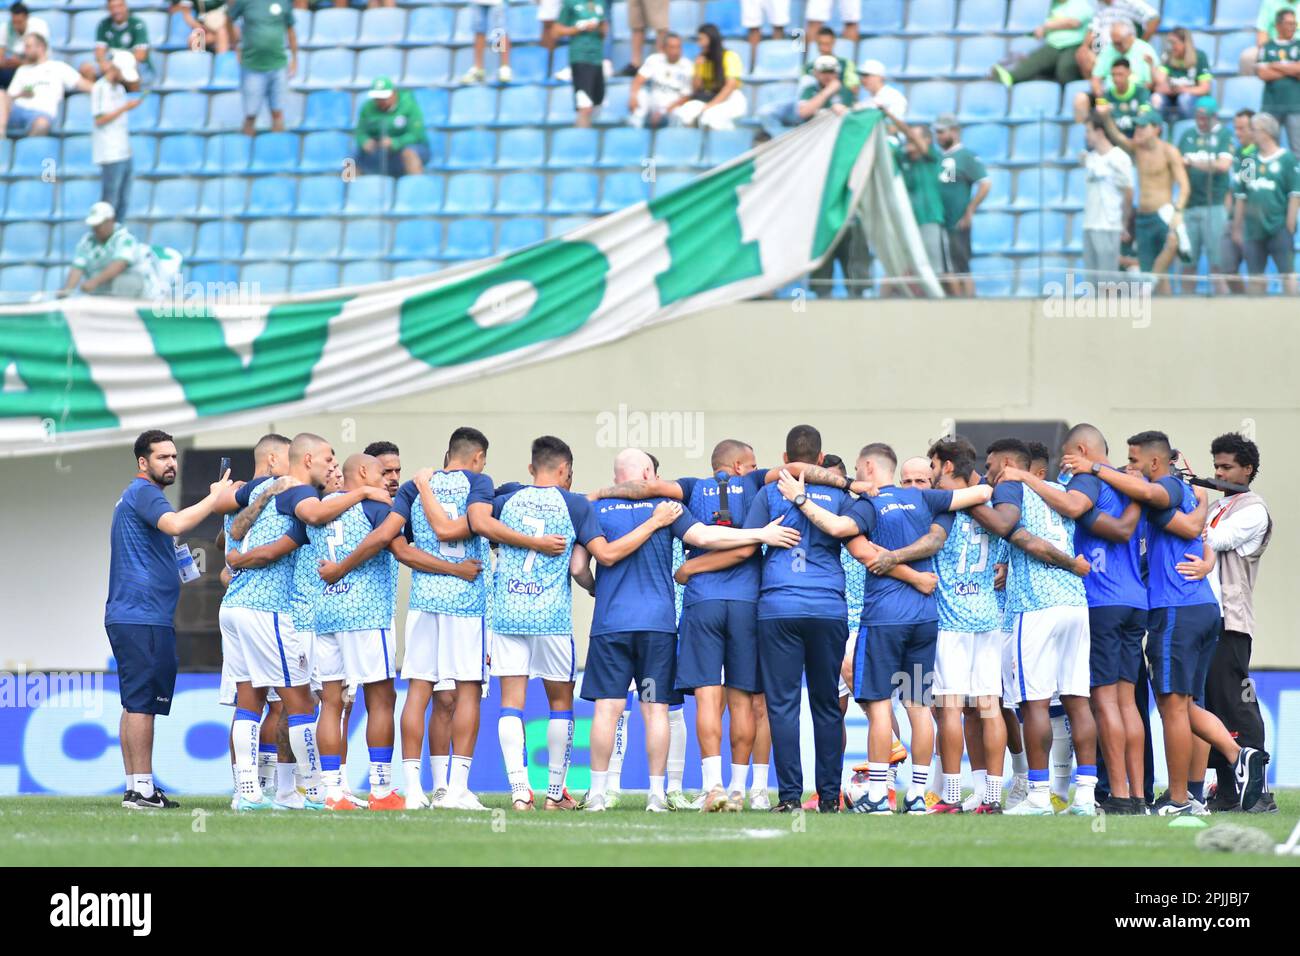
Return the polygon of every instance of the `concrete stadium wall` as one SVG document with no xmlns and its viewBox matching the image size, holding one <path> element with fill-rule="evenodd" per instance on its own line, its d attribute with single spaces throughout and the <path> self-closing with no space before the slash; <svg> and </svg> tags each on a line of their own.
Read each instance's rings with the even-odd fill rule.
<svg viewBox="0 0 1300 956">
<path fill-rule="evenodd" d="M 1062 318 L 1036 300 L 993 300 L 959 304 L 924 302 L 780 302 L 739 304 L 646 331 L 619 343 L 471 383 L 333 414 L 265 423 L 279 432 L 314 430 L 332 439 L 343 456 L 380 437 L 400 444 L 407 475 L 426 464 L 440 464 L 447 437 L 458 424 L 475 424 L 490 437 L 489 473 L 497 480 L 526 479 L 529 442 L 540 433 L 558 434 L 574 447 L 577 490 L 608 481 L 613 453 L 624 444 L 639 444 L 660 458 L 664 476 L 708 474 L 708 452 L 721 437 L 740 437 L 754 443 L 761 464 L 779 462 L 785 430 L 805 420 L 822 429 L 826 449 L 851 458 L 867 440 L 889 441 L 902 456 L 921 453 L 949 419 L 1092 421 L 1105 431 L 1118 460 L 1127 435 L 1152 427 L 1165 429 L 1201 474 L 1210 472 L 1209 441 L 1219 433 L 1250 426 L 1262 448 L 1263 466 L 1256 488 L 1269 500 L 1276 527 L 1258 586 L 1259 616 L 1255 661 L 1260 666 L 1300 667 L 1300 653 L 1289 598 L 1300 550 L 1300 502 L 1286 498 L 1287 476 L 1300 473 L 1300 425 L 1300 319 L 1295 300 L 1156 299 L 1144 315 L 1132 318 Z M 0 667 L 100 668 L 108 652 L 102 629 L 109 513 L 134 467 L 126 449 L 64 456 L 60 472 L 52 459 L 0 462 L 5 497 L 0 507 L 0 573 L 6 599 L 0 629 Z M 252 443 L 265 428 L 207 432 L 195 441 L 200 448 Z M 583 593 L 574 600 L 579 638 L 585 637 L 591 602 Z"/>
</svg>

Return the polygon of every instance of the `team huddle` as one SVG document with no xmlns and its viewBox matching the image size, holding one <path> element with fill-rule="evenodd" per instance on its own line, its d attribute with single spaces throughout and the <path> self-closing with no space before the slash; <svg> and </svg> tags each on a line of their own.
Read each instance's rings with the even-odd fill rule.
<svg viewBox="0 0 1300 956">
<path fill-rule="evenodd" d="M 1209 499 L 1173 473 L 1170 440 L 1158 431 L 1129 438 L 1127 469 L 1111 466 L 1102 433 L 1082 423 L 1065 436 L 1059 480 L 1047 479 L 1048 450 L 1008 437 L 988 446 L 982 479 L 974 446 L 961 437 L 944 438 L 902 467 L 888 444 L 863 446 L 852 475 L 808 424 L 789 430 L 781 466 L 760 469 L 752 446 L 734 439 L 717 444 L 708 477 L 661 480 L 654 457 L 634 448 L 616 455 L 611 484 L 585 495 L 572 491 L 573 457 L 567 443 L 547 435 L 533 441 L 527 481 L 496 484 L 486 473 L 489 439 L 469 426 L 453 432 L 442 464 L 402 483 L 397 447 L 380 441 L 339 464 L 327 440 L 312 434 L 264 436 L 254 449 L 255 475 L 222 494 L 229 582 L 221 609 L 223 703 L 234 706 L 231 740 L 234 810 L 486 809 L 468 786 L 485 686 L 492 675 L 500 685 L 499 741 L 515 810 L 533 810 L 522 712 L 530 679 L 541 678 L 549 709 L 545 809 L 600 811 L 617 805 L 632 702 L 638 699 L 645 724 L 650 811 L 770 809 L 865 813 L 1196 814 L 1207 812 L 1200 789 L 1212 748 L 1231 765 L 1241 809 L 1254 807 L 1265 791 L 1266 752 L 1242 745 L 1203 704 L 1206 677 L 1222 623 L 1202 538 Z M 574 581 L 596 600 L 580 694 L 595 705 L 590 735 L 591 786 L 580 803 L 567 792 L 577 679 L 571 592 Z M 1149 672 L 1163 726 L 1168 791 L 1152 804 L 1137 686 Z M 344 763 L 351 698 L 364 693 L 370 786 L 368 799 L 350 792 Z M 404 787 L 394 777 L 397 582 L 402 564 L 412 571 L 401 673 L 409 687 L 400 718 Z M 867 759 L 844 784 L 845 718 L 851 697 L 869 721 Z M 694 694 L 703 786 L 695 800 L 684 794 L 685 694 Z M 804 805 L 799 716 L 805 692 L 813 730 L 815 795 Z M 893 715 L 898 696 L 910 725 L 912 777 L 903 791 L 892 768 L 908 758 Z M 421 778 L 426 723 L 435 790 L 426 796 Z M 731 769 L 723 785 L 723 713 L 728 716 Z M 975 793 L 962 801 L 963 754 L 974 772 Z M 1097 802 L 1098 756 L 1105 758 L 1105 798 Z M 775 766 L 778 802 L 769 802 L 769 753 Z"/>
</svg>

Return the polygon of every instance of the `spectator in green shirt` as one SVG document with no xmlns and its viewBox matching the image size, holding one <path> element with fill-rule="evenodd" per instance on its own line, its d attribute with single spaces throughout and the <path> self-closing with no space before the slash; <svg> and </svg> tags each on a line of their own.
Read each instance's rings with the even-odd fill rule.
<svg viewBox="0 0 1300 956">
<path fill-rule="evenodd" d="M 948 272 L 944 248 L 944 213 L 940 190 L 940 178 L 943 156 L 932 140 L 929 128 L 922 125 L 910 126 L 887 109 L 882 109 L 883 116 L 896 127 L 904 138 L 903 146 L 894 145 L 894 157 L 899 172 L 902 177 L 932 270 L 937 277 Z"/>
<path fill-rule="evenodd" d="M 372 84 L 360 113 L 354 137 L 357 145 L 356 161 L 361 172 L 369 174 L 382 173 L 393 177 L 422 174 L 430 156 L 422 113 L 416 100 L 410 92 L 397 90 L 389 77 L 378 77 Z"/>
<path fill-rule="evenodd" d="M 1233 162 L 1230 168 L 1228 193 L 1224 198 L 1227 223 L 1222 235 L 1219 256 L 1219 267 L 1222 276 L 1215 281 L 1216 292 L 1220 294 L 1243 294 L 1246 288 L 1238 275 L 1245 260 L 1240 239 L 1234 236 L 1232 225 L 1235 216 L 1236 192 L 1242 167 L 1254 156 L 1257 150 L 1251 125 L 1255 112 L 1247 108 L 1238 111 L 1234 118 L 1234 132 L 1236 139 Z"/>
<path fill-rule="evenodd" d="M 1297 282 L 1294 273 L 1294 238 L 1300 206 L 1300 173 L 1295 155 L 1279 146 L 1279 122 L 1268 114 L 1258 113 L 1250 121 L 1258 152 L 1243 160 L 1237 179 L 1233 227 L 1234 239 L 1241 244 L 1250 277 L 1262 277 L 1270 257 L 1282 279 L 1287 295 L 1297 295 Z M 1267 279 L 1251 278 L 1250 289 L 1252 294 L 1261 295 L 1267 292 Z"/>
<path fill-rule="evenodd" d="M 1034 36 L 1044 44 L 1031 52 L 1010 69 L 995 64 L 991 74 L 1009 87 L 1017 83 L 1038 79 L 1053 80 L 1063 85 L 1079 79 L 1082 75 L 1075 55 L 1087 32 L 1087 26 L 1093 15 L 1091 0 L 1053 0 L 1047 12 L 1046 20 L 1034 29 Z"/>
<path fill-rule="evenodd" d="M 1288 146 L 1293 152 L 1300 148 L 1300 39 L 1296 35 L 1297 16 L 1291 9 L 1281 9 L 1276 16 L 1276 37 L 1266 42 L 1260 52 L 1257 74 L 1265 85 L 1260 111 L 1276 117 L 1286 130 Z"/>
<path fill-rule="evenodd" d="M 947 113 L 938 115 L 934 128 L 939 147 L 943 150 L 939 173 L 939 189 L 944 218 L 945 257 L 949 271 L 944 284 L 949 295 L 968 297 L 974 296 L 974 283 L 970 271 L 973 216 L 990 191 L 991 181 L 982 160 L 962 144 L 960 127 L 954 114 Z"/>
<path fill-rule="evenodd" d="M 603 65 L 604 39 L 608 30 L 608 14 L 606 4 L 600 0 L 564 0 L 553 28 L 554 35 L 569 38 L 569 60 L 575 100 L 576 122 L 577 127 L 590 127 L 593 110 L 603 103 L 605 88 Z"/>
<path fill-rule="evenodd" d="M 131 50 L 138 62 L 142 80 L 147 83 L 152 76 L 152 68 L 150 60 L 150 44 L 147 29 L 140 18 L 130 13 L 125 0 L 107 0 L 108 15 L 97 26 L 94 54 L 99 74 L 106 72 L 111 51 L 117 49 Z"/>
<path fill-rule="evenodd" d="M 227 28 L 230 32 L 230 45 L 239 51 L 241 70 L 241 93 L 245 116 L 243 131 L 246 135 L 254 136 L 257 117 L 265 103 L 270 109 L 273 131 L 284 131 L 284 103 L 289 81 L 296 74 L 298 46 L 290 0 L 232 0 L 228 8 Z"/>
<path fill-rule="evenodd" d="M 1093 99 L 1093 105 L 1110 104 L 1116 127 L 1125 135 L 1133 138 L 1137 119 L 1142 113 L 1151 111 L 1150 94 L 1146 87 L 1140 86 L 1133 82 L 1129 60 L 1122 58 L 1112 64 L 1110 77 L 1106 82 L 1101 95 Z"/>
<path fill-rule="evenodd" d="M 836 57 L 823 55 L 814 60 L 812 74 L 814 82 L 803 87 L 797 107 L 797 114 L 801 122 L 810 120 L 823 110 L 829 110 L 837 115 L 844 115 L 854 105 L 855 95 L 842 83 L 840 62 Z"/>
<path fill-rule="evenodd" d="M 85 221 L 91 230 L 80 239 L 75 249 L 71 268 L 64 286 L 57 294 L 60 299 L 78 291 L 88 294 L 151 300 L 160 291 L 155 257 L 151 248 L 137 241 L 126 228 L 117 222 L 115 211 L 109 203 L 101 201 L 93 204 Z"/>
<path fill-rule="evenodd" d="M 1300 16 L 1300 0 L 1262 0 L 1256 22 L 1256 45 L 1243 51 L 1239 60 L 1239 73 L 1243 75 L 1256 75 L 1259 56 L 1265 44 L 1271 39 L 1276 38 L 1276 19 L 1279 12 L 1284 9 L 1290 10 Z"/>
<path fill-rule="evenodd" d="M 1205 96 L 1196 101 L 1194 128 L 1185 131 L 1177 144 L 1189 177 L 1189 200 L 1184 213 L 1184 222 L 1189 238 L 1192 266 L 1184 270 L 1185 274 L 1195 274 L 1203 251 L 1213 273 L 1221 273 L 1222 238 L 1228 221 L 1225 203 L 1234 151 L 1231 132 L 1217 121 L 1218 103 L 1213 97 Z"/>
<path fill-rule="evenodd" d="M 1076 123 L 1084 123 L 1097 101 L 1105 96 L 1106 85 L 1113 75 L 1112 70 L 1120 59 L 1127 62 L 1133 84 L 1145 88 L 1148 95 L 1158 82 L 1164 82 L 1164 73 L 1158 62 L 1156 51 L 1144 40 L 1136 36 L 1136 31 L 1132 22 L 1126 19 L 1117 21 L 1111 27 L 1112 42 L 1097 54 L 1090 78 L 1091 91 L 1077 93 L 1073 103 Z"/>
<path fill-rule="evenodd" d="M 1152 105 L 1169 124 L 1195 116 L 1198 100 L 1212 92 L 1213 78 L 1206 53 L 1196 48 L 1191 31 L 1181 26 L 1170 31 L 1165 39 L 1161 62 L 1161 76 L 1156 79 Z"/>
</svg>

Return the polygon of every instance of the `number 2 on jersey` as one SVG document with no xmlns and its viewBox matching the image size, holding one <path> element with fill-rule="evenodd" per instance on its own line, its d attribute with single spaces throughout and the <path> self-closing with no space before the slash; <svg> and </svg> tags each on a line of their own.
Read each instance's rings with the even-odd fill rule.
<svg viewBox="0 0 1300 956">
<path fill-rule="evenodd" d="M 328 533 L 326 543 L 329 554 L 330 563 L 337 563 L 338 559 L 336 552 L 336 548 L 341 546 L 345 543 L 344 528 L 341 520 L 336 520 L 331 522 L 327 525 Z"/>
</svg>

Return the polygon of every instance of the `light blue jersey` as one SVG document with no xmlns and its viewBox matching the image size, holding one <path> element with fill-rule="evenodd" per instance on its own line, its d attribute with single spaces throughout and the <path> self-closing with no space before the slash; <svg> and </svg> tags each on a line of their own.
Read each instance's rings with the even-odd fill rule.
<svg viewBox="0 0 1300 956">
<path fill-rule="evenodd" d="M 1013 627 L 1013 617 L 1007 609 L 1007 587 L 1005 583 L 1003 588 L 995 589 L 994 593 L 1001 623 L 1002 630 L 1010 632 Z M 993 562 L 995 567 L 1000 564 L 1007 566 L 1007 576 L 1009 581 L 1010 566 L 1009 568 L 1011 544 L 1006 540 L 997 537 L 994 541 L 994 553 Z"/>
<path fill-rule="evenodd" d="M 234 570 L 222 604 L 231 607 L 243 607 L 270 612 L 287 614 L 291 612 L 297 550 L 263 567 Z M 295 517 L 287 498 L 277 495 L 262 511 L 242 540 L 234 544 L 241 554 L 289 535 L 305 544 L 306 536 L 302 522 Z M 271 486 L 269 482 L 262 482 L 249 493 L 248 503 L 253 503 Z"/>
<path fill-rule="evenodd" d="M 1018 547 L 1012 546 L 1009 565 L 1007 610 L 1012 614 L 1063 606 L 1086 606 L 1086 595 L 1082 579 L 1070 571 L 1037 560 Z M 1051 544 L 1064 553 L 1073 555 L 1074 521 L 1052 510 L 1035 492 L 1018 482 L 1001 482 L 995 490 L 993 504 L 1010 500 L 1020 504 L 1020 527 Z"/>
<path fill-rule="evenodd" d="M 474 581 L 466 581 L 452 575 L 412 570 L 409 607 L 413 610 L 464 617 L 480 617 L 486 613 L 487 595 L 492 579 L 489 541 L 480 535 L 457 541 L 439 541 L 420 503 L 418 488 L 412 480 L 401 487 L 394 503 L 394 510 L 407 519 L 406 535 L 416 547 L 428 554 L 453 564 L 476 559 L 483 569 Z M 430 482 L 431 490 L 448 517 L 454 520 L 466 514 L 471 488 L 470 472 L 457 470 L 435 472 Z"/>
<path fill-rule="evenodd" d="M 673 546 L 672 572 L 674 576 L 685 560 L 685 554 L 684 547 L 680 539 L 673 537 Z M 675 623 L 680 626 L 683 607 L 685 588 L 674 580 L 675 604 Z"/>
<path fill-rule="evenodd" d="M 293 576 L 292 615 L 295 630 L 303 632 L 316 632 L 316 605 L 324 583 L 318 574 L 319 559 L 316 549 L 310 546 L 298 548 L 293 555 L 295 562 Z M 310 542 L 310 529 L 307 533 Z"/>
<path fill-rule="evenodd" d="M 334 584 L 326 585 L 318 576 L 315 586 L 315 628 L 320 634 L 391 628 L 395 611 L 391 584 L 392 568 L 386 552 L 380 552 L 350 571 Z M 342 561 L 392 512 L 388 505 L 368 500 L 363 501 L 347 509 L 334 520 L 320 527 L 308 526 L 308 534 L 316 560 Z M 333 493 L 323 500 L 335 497 Z"/>
<path fill-rule="evenodd" d="M 587 498 L 557 487 L 522 486 L 497 496 L 493 502 L 494 516 L 511 529 L 529 536 L 559 535 L 567 540 L 562 554 L 552 556 L 533 550 L 500 545 L 493 583 L 492 626 L 496 633 L 527 636 L 572 634 L 570 559 L 575 541 L 584 544 L 604 534 Z"/>
<path fill-rule="evenodd" d="M 989 533 L 964 510 L 954 513 L 944 546 L 935 557 L 935 567 L 938 578 L 937 596 L 938 622 L 940 630 L 964 633 L 980 633 L 1001 629 L 1003 616 L 999 600 L 993 586 L 999 539 Z"/>
<path fill-rule="evenodd" d="M 847 606 L 847 620 L 850 633 L 856 634 L 860 626 L 863 608 L 867 569 L 862 563 L 852 556 L 846 548 L 842 547 L 840 553 L 840 560 L 845 576 L 845 591 Z"/>
</svg>

